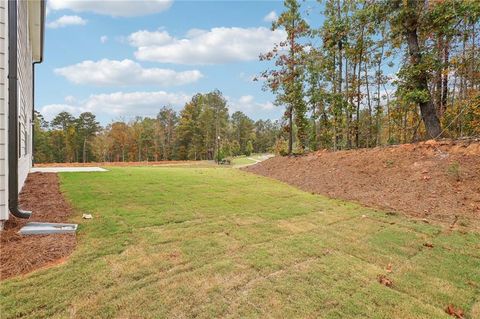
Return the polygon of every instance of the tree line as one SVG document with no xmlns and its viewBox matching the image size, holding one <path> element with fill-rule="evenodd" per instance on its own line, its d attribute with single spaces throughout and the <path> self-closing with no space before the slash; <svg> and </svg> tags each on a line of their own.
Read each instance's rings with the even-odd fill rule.
<svg viewBox="0 0 480 319">
<path fill-rule="evenodd" d="M 328 0 L 320 1 L 323 12 L 314 12 L 296 0 L 284 0 L 284 10 L 272 24 L 272 30 L 284 29 L 288 39 L 275 45 L 270 52 L 261 55 L 260 60 L 269 62 L 272 66 L 256 78 L 264 81 L 264 88 L 275 93 L 276 105 L 285 107 L 282 125 L 288 139 L 287 153 L 302 153 L 306 151 L 326 148 L 335 150 L 414 142 L 423 139 L 443 137 L 459 137 L 480 134 L 480 76 L 479 31 L 480 2 L 465 0 Z M 311 27 L 306 21 L 313 21 L 323 14 L 323 24 L 318 28 Z"/>
<path fill-rule="evenodd" d="M 102 127 L 96 119 L 95 115 L 89 112 L 82 113 L 77 118 L 67 112 L 61 112 L 48 123 L 39 112 L 35 112 L 34 135 L 34 158 L 36 163 L 51 162 L 93 162 L 183 160 L 219 160 L 225 157 L 245 154 L 270 152 L 275 143 L 283 133 L 279 122 L 268 120 L 253 120 L 240 111 L 236 111 L 230 117 L 226 100 L 219 90 L 204 94 L 196 94 L 178 113 L 170 107 L 162 107 L 155 118 L 147 117 L 137 117 L 129 122 L 117 121 Z"/>
</svg>

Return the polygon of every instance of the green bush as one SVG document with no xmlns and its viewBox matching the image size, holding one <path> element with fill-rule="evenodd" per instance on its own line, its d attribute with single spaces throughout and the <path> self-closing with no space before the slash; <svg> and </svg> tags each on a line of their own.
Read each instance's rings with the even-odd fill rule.
<svg viewBox="0 0 480 319">
<path fill-rule="evenodd" d="M 246 146 L 245 153 L 246 156 L 250 156 L 253 152 L 254 151 L 253 144 L 251 140 L 249 140 Z"/>
<path fill-rule="evenodd" d="M 276 140 L 273 150 L 276 155 L 284 156 L 288 155 L 288 145 L 286 140 L 282 138 L 280 138 Z"/>
</svg>

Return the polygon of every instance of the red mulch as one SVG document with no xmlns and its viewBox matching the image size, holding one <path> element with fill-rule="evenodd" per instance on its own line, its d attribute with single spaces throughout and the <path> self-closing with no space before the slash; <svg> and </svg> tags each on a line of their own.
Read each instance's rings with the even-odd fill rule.
<svg viewBox="0 0 480 319">
<path fill-rule="evenodd" d="M 412 216 L 442 220 L 450 222 L 460 216 L 480 219 L 480 141 L 477 139 L 456 141 L 448 140 L 434 141 L 379 148 L 332 152 L 328 151 L 321 151 L 298 157 L 276 157 L 243 169 L 257 174 L 274 178 L 293 185 L 310 192 L 326 195 L 330 197 L 356 201 L 365 205 L 402 212 Z"/>
<path fill-rule="evenodd" d="M 32 217 L 28 220 L 17 219 L 11 215 L 5 226 L 5 230 L 0 233 L 0 280 L 26 273 L 58 262 L 69 256 L 76 246 L 76 235 L 42 235 L 22 236 L 17 233 L 21 227 L 29 221 L 56 222 L 67 222 L 72 211 L 71 207 L 64 198 L 60 190 L 58 176 L 54 173 L 31 173 L 28 177 L 25 185 L 20 195 L 20 208 L 33 211 Z"/>
</svg>

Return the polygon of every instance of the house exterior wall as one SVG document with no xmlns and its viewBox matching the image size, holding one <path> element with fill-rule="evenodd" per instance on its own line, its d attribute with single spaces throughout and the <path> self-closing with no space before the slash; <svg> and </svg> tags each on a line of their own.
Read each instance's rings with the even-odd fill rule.
<svg viewBox="0 0 480 319">
<path fill-rule="evenodd" d="M 28 1 L 18 1 L 18 80 L 19 134 L 19 157 L 18 164 L 19 186 L 18 193 L 22 188 L 32 165 L 32 124 L 33 98 L 32 94 L 33 90 L 32 48 L 30 39 L 28 9 Z"/>
<path fill-rule="evenodd" d="M 8 113 L 8 79 L 7 81 L 8 70 L 8 0 L 0 0 L 0 220 L 8 219 L 8 155 L 7 141 Z"/>
<path fill-rule="evenodd" d="M 17 58 L 18 68 L 18 76 L 19 138 L 18 161 L 19 189 L 15 191 L 20 192 L 23 186 L 32 164 L 32 134 L 33 86 L 32 79 L 33 75 L 32 64 L 32 49 L 30 37 L 28 10 L 29 10 L 28 1 L 17 1 L 17 37 L 18 54 Z M 8 0 L 0 0 L 0 102 L 0 220 L 4 220 L 8 219 L 8 116 L 8 6 Z"/>
</svg>

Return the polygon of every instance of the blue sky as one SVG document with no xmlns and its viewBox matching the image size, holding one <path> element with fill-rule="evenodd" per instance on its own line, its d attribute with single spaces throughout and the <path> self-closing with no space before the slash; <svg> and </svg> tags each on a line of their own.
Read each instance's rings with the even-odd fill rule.
<svg viewBox="0 0 480 319">
<path fill-rule="evenodd" d="M 282 11 L 282 1 L 164 1 L 160 0 L 138 1 L 93 1 L 49 0 L 48 8 L 44 62 L 36 67 L 36 107 L 49 120 L 58 112 L 65 110 L 77 115 L 83 111 L 92 111 L 104 125 L 114 120 L 129 120 L 136 116 L 154 116 L 163 105 L 170 105 L 178 111 L 194 93 L 219 89 L 227 97 L 231 111 L 240 110 L 255 119 L 279 119 L 283 109 L 272 106 L 273 96 L 268 92 L 262 91 L 261 82 L 254 82 L 250 79 L 266 68 L 267 64 L 258 61 L 257 56 L 274 42 L 278 42 L 284 35 L 283 31 L 275 32 L 270 31 L 271 19 Z"/>
</svg>

